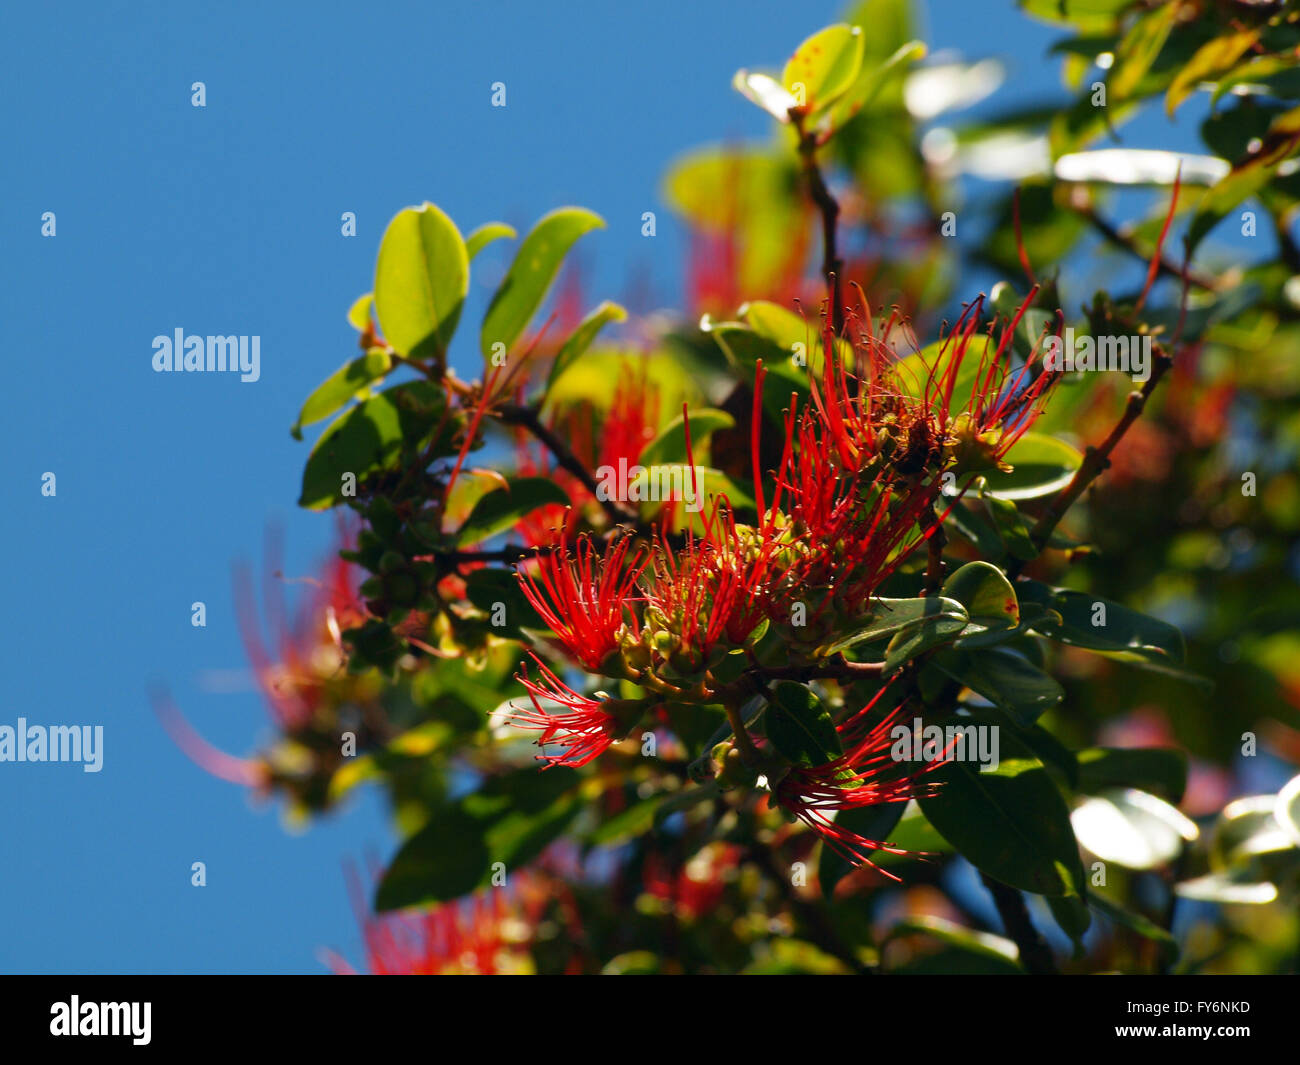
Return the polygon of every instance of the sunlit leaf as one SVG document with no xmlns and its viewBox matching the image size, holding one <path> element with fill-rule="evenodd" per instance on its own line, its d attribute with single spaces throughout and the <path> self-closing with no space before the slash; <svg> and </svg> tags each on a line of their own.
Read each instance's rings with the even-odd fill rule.
<svg viewBox="0 0 1300 1065">
<path fill-rule="evenodd" d="M 1070 818 L 1080 844 L 1101 859 L 1135 870 L 1149 870 L 1165 865 L 1180 854 L 1185 845 L 1198 837 L 1198 827 L 1174 807 L 1153 795 L 1135 788 L 1108 789 L 1079 803 Z"/>
<path fill-rule="evenodd" d="M 466 240 L 466 247 L 468 259 L 473 260 L 481 250 L 491 243 L 499 239 L 513 239 L 518 235 L 512 226 L 497 222 L 489 222 L 474 230 Z"/>
<path fill-rule="evenodd" d="M 375 309 L 384 338 L 399 353 L 414 358 L 443 357 L 455 330 L 468 289 L 468 256 L 460 233 L 449 217 L 433 204 L 425 203 L 421 208 L 405 208 L 390 223 L 383 236 L 377 261 L 374 290 Z"/>
<path fill-rule="evenodd" d="M 804 113 L 814 114 L 829 107 L 852 86 L 861 68 L 864 51 L 862 32 L 857 26 L 838 24 L 823 29 L 800 44 L 783 69 L 781 83 L 796 100 Z"/>
<path fill-rule="evenodd" d="M 364 355 L 345 364 L 314 390 L 305 402 L 291 431 L 295 439 L 301 439 L 301 428 L 327 417 L 343 407 L 352 399 L 367 392 L 371 384 L 383 378 L 392 367 L 392 360 L 385 349 L 372 348 Z"/>
<path fill-rule="evenodd" d="M 539 220 L 520 245 L 505 277 L 492 298 L 481 329 L 481 348 L 485 357 L 492 355 L 494 344 L 503 344 L 508 352 L 523 332 L 544 299 L 568 251 L 581 236 L 606 224 L 593 212 L 581 208 L 567 207 L 554 210 Z"/>
</svg>

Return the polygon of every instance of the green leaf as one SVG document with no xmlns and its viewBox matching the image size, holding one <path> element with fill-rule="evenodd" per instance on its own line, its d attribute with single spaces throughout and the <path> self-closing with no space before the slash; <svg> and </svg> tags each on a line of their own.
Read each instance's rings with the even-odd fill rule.
<svg viewBox="0 0 1300 1065">
<path fill-rule="evenodd" d="M 863 33 L 858 27 L 837 23 L 820 31 L 801 43 L 784 67 L 781 79 L 783 86 L 801 105 L 800 109 L 807 114 L 814 114 L 829 107 L 852 86 L 860 71 L 864 52 Z"/>
<path fill-rule="evenodd" d="M 1028 15 L 1048 22 L 1069 25 L 1080 31 L 1096 34 L 1114 32 L 1118 27 L 1120 17 L 1125 10 L 1133 6 L 1133 0 L 1018 0 L 1019 7 Z"/>
<path fill-rule="evenodd" d="M 1019 725 L 1030 725 L 1045 711 L 1062 700 L 1064 691 L 1056 681 L 1018 655 L 999 647 L 976 652 L 946 649 L 931 657 L 932 664 L 961 684 L 1006 710 Z"/>
<path fill-rule="evenodd" d="M 654 517 L 666 503 L 677 506 L 676 525 L 683 528 L 688 521 L 693 527 L 700 528 L 700 515 L 708 513 L 714 501 L 724 496 L 734 510 L 755 508 L 754 501 L 745 489 L 719 470 L 705 466 L 697 466 L 694 471 L 684 464 L 660 463 L 651 468 L 645 468 L 629 479 L 628 488 L 629 501 L 638 504 L 641 516 L 648 520 Z"/>
<path fill-rule="evenodd" d="M 958 337 L 952 336 L 927 344 L 918 352 L 913 352 L 898 360 L 893 369 L 897 386 L 903 395 L 915 399 L 922 399 L 933 382 L 943 379 L 952 372 L 954 379 L 951 407 L 953 411 L 963 409 L 968 405 L 982 364 L 989 353 L 990 337 L 977 333 L 964 348 Z M 955 371 L 950 369 L 953 360 L 958 362 Z"/>
<path fill-rule="evenodd" d="M 770 301 L 756 300 L 745 304 L 739 309 L 739 315 L 754 332 L 772 343 L 782 352 L 781 364 L 798 374 L 804 389 L 807 389 L 807 375 L 815 376 L 819 381 L 823 372 L 823 335 L 818 322 L 806 320 L 801 316 Z M 837 355 L 845 365 L 851 365 L 853 358 L 852 347 L 843 338 L 836 338 L 834 344 Z M 769 365 L 765 363 L 765 367 L 775 370 L 781 369 L 780 365 Z M 793 361 L 802 357 L 802 365 Z"/>
<path fill-rule="evenodd" d="M 1015 888 L 1051 896 L 1082 894 L 1085 879 L 1067 807 L 1046 769 L 1025 744 L 1004 728 L 999 733 L 1000 761 L 997 769 L 984 772 L 968 761 L 943 764 L 928 774 L 936 787 L 934 794 L 923 794 L 918 801 L 926 816 L 943 837 L 979 869 Z"/>
<path fill-rule="evenodd" d="M 582 808 L 580 798 L 575 794 L 560 796 L 541 811 L 514 811 L 501 818 L 487 832 L 486 841 L 492 861 L 503 863 L 507 869 L 518 869 L 532 861 L 567 830 Z M 486 887 L 490 876 L 485 874 L 477 886 Z M 536 771 L 529 770 L 535 776 L 544 775 Z"/>
<path fill-rule="evenodd" d="M 313 448 L 305 466 L 299 505 L 311 509 L 325 509 L 342 501 L 342 476 L 348 473 L 355 475 L 358 486 L 370 474 L 386 468 L 395 460 L 405 445 L 413 451 L 435 427 L 445 407 L 445 393 L 433 382 L 415 381 L 392 387 L 350 409 L 328 427 Z"/>
<path fill-rule="evenodd" d="M 659 809 L 669 797 L 665 792 L 635 803 L 614 816 L 602 822 L 587 838 L 592 845 L 619 845 L 652 830 L 656 822 Z"/>
<path fill-rule="evenodd" d="M 435 811 L 425 826 L 406 841 L 389 864 L 378 887 L 374 909 L 380 913 L 402 908 L 458 898 L 474 890 L 489 868 L 490 858 L 481 823 L 455 806 Z"/>
<path fill-rule="evenodd" d="M 367 293 L 355 301 L 348 311 L 347 320 L 357 331 L 364 331 L 371 323 L 371 316 L 374 300 L 373 294 Z"/>
<path fill-rule="evenodd" d="M 543 477 L 508 477 L 509 489 L 495 489 L 481 497 L 456 535 L 456 544 L 461 547 L 476 544 L 510 528 L 532 511 L 549 504 L 568 505 L 569 498 L 554 481 Z"/>
<path fill-rule="evenodd" d="M 982 492 L 981 499 L 992 519 L 1002 546 L 1002 553 L 1009 553 L 1012 557 L 1024 561 L 1032 560 L 1038 553 L 1031 537 L 1029 522 L 1018 512 L 1015 502 Z"/>
<path fill-rule="evenodd" d="M 522 333 L 543 301 L 568 251 L 581 236 L 606 224 L 598 215 L 581 208 L 567 207 L 552 211 L 539 220 L 520 245 L 505 278 L 491 300 L 481 331 L 481 349 L 486 358 L 492 353 L 493 345 L 499 343 L 510 349 Z"/>
<path fill-rule="evenodd" d="M 1078 768 L 1077 790 L 1086 793 L 1094 793 L 1118 786 L 1129 786 L 1159 795 L 1173 802 L 1180 801 L 1186 787 L 1187 757 L 1182 751 L 1166 748 L 1113 748 L 1093 747 L 1078 751 L 1076 757 Z"/>
<path fill-rule="evenodd" d="M 1014 588 L 1002 570 L 986 562 L 976 561 L 962 566 L 946 579 L 942 588 L 943 595 L 964 605 L 973 625 L 986 629 L 1014 628 L 1020 621 L 1019 605 Z"/>
<path fill-rule="evenodd" d="M 489 615 L 490 622 L 499 604 L 504 604 L 505 624 L 497 630 L 501 635 L 517 639 L 522 637 L 522 629 L 545 630 L 546 625 L 523 593 L 513 571 L 489 568 L 472 570 L 465 578 L 467 599 L 476 607 Z"/>
<path fill-rule="evenodd" d="M 979 554 L 997 559 L 1006 553 L 1005 545 L 994 526 L 976 513 L 963 500 L 953 500 L 950 504 L 948 519 L 962 536 L 975 546 Z"/>
<path fill-rule="evenodd" d="M 370 385 L 385 376 L 392 367 L 391 357 L 383 348 L 372 348 L 364 355 L 345 364 L 314 390 L 305 402 L 291 431 L 293 438 L 302 440 L 301 427 L 320 420 L 339 410 L 353 398 L 368 392 Z"/>
<path fill-rule="evenodd" d="M 638 464 L 647 467 L 666 464 L 677 465 L 687 463 L 686 433 L 686 417 L 681 414 L 666 425 L 655 438 L 646 444 L 637 460 Z M 717 430 L 735 428 L 735 419 L 725 411 L 709 408 L 704 408 L 689 413 L 689 420 L 692 447 L 697 463 L 703 458 L 707 461 L 709 436 Z"/>
<path fill-rule="evenodd" d="M 1074 946 L 1074 958 L 1082 958 L 1084 950 L 1082 939 L 1091 924 L 1091 914 L 1084 899 L 1078 896 L 1049 896 L 1045 900 L 1058 925 L 1070 938 Z"/>
<path fill-rule="evenodd" d="M 628 313 L 621 305 L 608 301 L 604 301 L 589 314 L 579 324 L 563 345 L 552 366 L 548 376 L 548 385 L 559 378 L 570 365 L 589 348 L 596 336 L 607 323 L 625 321 Z"/>
<path fill-rule="evenodd" d="M 779 753 L 793 764 L 805 766 L 820 766 L 840 756 L 843 752 L 838 733 L 828 711 L 823 707 L 815 694 L 807 686 L 791 681 L 780 681 L 773 685 L 765 721 L 768 738 Z"/>
<path fill-rule="evenodd" d="M 501 862 L 510 870 L 515 870 L 530 862 L 567 829 L 581 808 L 577 773 L 572 769 L 556 767 L 541 772 L 529 767 L 488 779 L 480 788 L 463 799 L 461 806 L 484 826 L 484 840 L 492 863 Z M 477 886 L 486 886 L 490 876 L 486 871 Z"/>
<path fill-rule="evenodd" d="M 1020 580 L 1016 586 L 1021 601 L 1034 601 L 1060 616 L 1058 623 L 1050 613 L 1032 623 L 1035 631 L 1059 642 L 1131 660 L 1135 659 L 1181 665 L 1185 656 L 1183 635 L 1177 627 L 1101 597 L 1072 590 L 1054 589 L 1034 580 Z"/>
<path fill-rule="evenodd" d="M 898 75 L 904 73 L 906 67 L 925 58 L 928 49 L 922 41 L 912 40 L 902 44 L 879 65 L 866 73 L 839 103 L 834 119 L 842 120 L 845 110 L 851 109 L 854 113 L 869 107 L 885 87 Z"/>
<path fill-rule="evenodd" d="M 969 622 L 968 617 L 960 617 L 950 613 L 927 617 L 922 621 L 897 632 L 887 647 L 883 670 L 885 675 L 891 674 L 922 653 L 934 647 L 951 642 L 965 629 Z"/>
<path fill-rule="evenodd" d="M 984 474 L 986 484 L 985 495 L 1008 500 L 1031 499 L 1054 493 L 1069 484 L 1084 457 L 1078 450 L 1065 442 L 1054 437 L 1034 432 L 1027 432 L 1006 452 L 1005 461 L 1014 467 L 1011 472 L 991 471 Z"/>
<path fill-rule="evenodd" d="M 1275 817 L 1286 833 L 1296 845 L 1300 847 L 1300 775 L 1289 781 L 1278 793 L 1275 810 Z"/>
<path fill-rule="evenodd" d="M 919 625 L 927 619 L 945 617 L 956 623 L 959 630 L 969 618 L 964 606 L 954 599 L 936 596 L 901 599 L 871 599 L 871 612 L 865 620 L 856 623 L 833 642 L 817 650 L 817 657 L 834 655 L 857 645 L 888 636 Z"/>
<path fill-rule="evenodd" d="M 1019 950 L 1015 943 L 1007 938 L 990 933 L 979 932 L 939 917 L 926 915 L 901 919 L 891 930 L 887 938 L 891 940 L 903 935 L 922 934 L 936 939 L 962 952 L 975 955 L 987 961 L 1001 963 L 1010 971 L 1021 971 L 1019 964 Z"/>
<path fill-rule="evenodd" d="M 1199 82 L 1215 80 L 1221 74 L 1233 68 L 1241 57 L 1252 48 L 1262 32 L 1261 28 L 1241 30 L 1217 37 L 1202 45 L 1176 75 L 1166 94 L 1166 113 L 1172 117 L 1177 108 L 1196 88 Z"/>
<path fill-rule="evenodd" d="M 1113 101 L 1119 102 L 1132 95 L 1159 55 L 1179 14 L 1180 5 L 1175 3 L 1162 5 L 1140 17 L 1124 37 L 1115 51 L 1115 61 L 1110 71 L 1107 86 Z"/>
<path fill-rule="evenodd" d="M 1300 150 L 1300 107 L 1275 116 L 1256 150 L 1234 165 L 1233 170 L 1203 194 L 1188 230 L 1187 245 L 1189 255 L 1219 221 L 1244 200 L 1260 192 L 1276 173 L 1280 164 Z"/>
<path fill-rule="evenodd" d="M 513 227 L 500 222 L 489 222 L 474 230 L 466 240 L 467 258 L 472 261 L 482 249 L 491 243 L 499 239 L 515 239 L 517 234 Z"/>
<path fill-rule="evenodd" d="M 421 208 L 404 208 L 390 223 L 383 235 L 377 261 L 374 290 L 375 308 L 384 338 L 397 352 L 412 358 L 443 358 L 454 333 L 468 289 L 469 271 L 466 247 L 454 222 L 432 203 L 425 203 Z"/>
</svg>

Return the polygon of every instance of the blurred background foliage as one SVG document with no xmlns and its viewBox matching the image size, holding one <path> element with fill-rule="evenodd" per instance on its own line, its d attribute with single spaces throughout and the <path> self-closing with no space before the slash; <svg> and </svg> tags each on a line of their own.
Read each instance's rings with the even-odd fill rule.
<svg viewBox="0 0 1300 1065">
<path fill-rule="evenodd" d="M 1024 733 L 1069 800 L 1089 882 L 1088 900 L 1029 896 L 1029 914 L 1063 971 L 1294 972 L 1300 959 L 1298 788 L 1286 785 L 1300 763 L 1300 250 L 1293 233 L 1300 183 L 1300 22 L 1284 4 L 1041 0 L 981 9 L 980 17 L 1041 20 L 1058 28 L 1059 99 L 1023 99 L 1000 58 L 907 53 L 921 29 L 907 0 L 864 0 L 842 14 L 865 32 L 861 74 L 832 110 L 822 164 L 839 204 L 844 279 L 860 286 L 874 308 L 898 307 L 930 339 L 982 288 L 1001 310 L 1039 283 L 1035 309 L 1084 335 L 1138 300 L 1153 259 L 1157 276 L 1140 318 L 1163 342 L 1182 331 L 1174 367 L 1113 454 L 1111 466 L 1062 524 L 1056 546 L 1026 566 L 1025 576 L 1125 605 L 1177 626 L 1187 645 L 1182 663 L 1035 641 L 1064 696 Z M 881 857 L 883 870 L 852 870 L 761 801 L 736 804 L 710 785 L 690 786 L 687 768 L 722 722 L 705 707 L 674 707 L 673 728 L 656 727 L 657 758 L 644 758 L 632 740 L 582 769 L 536 769 L 532 737 L 504 722 L 523 653 L 485 620 L 492 603 L 508 598 L 515 637 L 544 627 L 500 569 L 384 570 L 383 517 L 369 509 L 364 532 L 343 523 L 346 564 L 305 595 L 296 625 L 268 581 L 272 647 L 259 648 L 251 592 L 245 619 L 252 654 L 284 739 L 258 759 L 224 764 L 172 717 L 179 741 L 207 767 L 286 797 L 294 817 L 319 816 L 359 785 L 386 788 L 404 842 L 360 906 L 370 971 L 707 972 L 1020 972 L 1025 961 L 972 867 L 913 805 L 868 811 L 880 836 L 914 853 Z M 791 125 L 775 122 L 768 142 L 705 144 L 668 164 L 661 194 L 692 233 L 688 299 L 681 310 L 597 315 L 580 359 L 563 346 L 583 328 L 583 290 L 562 274 L 548 328 L 530 333 L 542 377 L 525 383 L 544 420 L 590 468 L 637 457 L 690 407 L 720 412 L 700 422 L 696 457 L 741 496 L 751 457 L 743 421 L 752 395 L 727 360 L 728 328 L 780 335 L 780 309 L 815 315 L 825 293 L 817 212 L 809 200 Z M 569 507 L 598 516 L 597 503 L 519 427 L 495 432 L 466 462 L 533 478 L 528 513 L 492 512 L 490 476 L 460 476 L 433 523 L 462 529 L 461 548 L 535 545 Z M 1123 413 L 1132 382 L 1122 374 L 1073 374 L 1061 383 L 1037 428 L 1083 447 L 1100 443 Z M 952 561 L 1013 551 L 1018 520 L 974 498 L 949 528 Z M 366 619 L 377 598 L 392 606 L 408 576 L 426 595 L 396 627 Z M 1170 129 L 1166 145 L 1136 144 L 1125 127 L 1155 114 Z M 400 417 L 435 419 L 437 401 L 416 395 Z M 343 403 L 391 367 L 345 380 Z M 341 670 L 340 634 L 351 630 L 352 669 Z M 365 345 L 369 306 L 352 315 Z M 337 752 L 342 732 L 357 736 L 356 752 Z M 439 446 L 453 456 L 462 423 Z"/>
</svg>

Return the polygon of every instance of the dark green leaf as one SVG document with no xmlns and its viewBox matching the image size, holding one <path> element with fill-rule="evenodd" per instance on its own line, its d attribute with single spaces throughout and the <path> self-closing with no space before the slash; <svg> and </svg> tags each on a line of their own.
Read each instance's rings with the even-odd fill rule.
<svg viewBox="0 0 1300 1065">
<path fill-rule="evenodd" d="M 1062 699 L 1064 690 L 1054 679 L 1015 654 L 999 647 L 976 652 L 945 649 L 935 654 L 930 662 L 961 684 L 1006 710 L 1018 724 L 1027 725 L 1032 723 L 1044 712 Z"/>
<path fill-rule="evenodd" d="M 388 467 L 405 447 L 414 451 L 436 425 L 445 405 L 445 396 L 441 388 L 428 381 L 417 381 L 394 386 L 359 404 L 339 417 L 322 435 L 313 448 L 304 472 L 299 505 L 319 510 L 336 504 L 342 500 L 342 476 L 347 473 L 355 475 L 358 485 L 370 474 Z"/>
<path fill-rule="evenodd" d="M 1014 887 L 1046 895 L 1081 894 L 1085 880 L 1066 804 L 1039 759 L 1006 728 L 999 733 L 1000 763 L 997 769 L 981 773 L 978 764 L 959 762 L 944 764 L 929 774 L 937 789 L 918 800 L 928 820 L 963 856 L 992 877 Z"/>
<path fill-rule="evenodd" d="M 781 681 L 773 685 L 765 721 L 768 738 L 780 754 L 795 765 L 820 767 L 843 753 L 838 733 L 828 711 L 823 707 L 815 694 L 807 686 L 791 681 Z"/>
<path fill-rule="evenodd" d="M 898 824 L 907 806 L 906 801 L 875 806 L 861 807 L 840 811 L 835 818 L 837 826 L 855 833 L 864 839 L 886 843 L 891 842 L 891 834 Z M 855 869 L 835 848 L 823 845 L 820 853 L 818 878 L 824 897 L 830 898 L 837 883 Z"/>
<path fill-rule="evenodd" d="M 1098 596 L 1070 590 L 1052 589 L 1038 581 L 1022 580 L 1016 586 L 1021 600 L 1036 602 L 1061 616 L 1058 624 L 1050 613 L 1034 623 L 1035 630 L 1059 642 L 1129 659 L 1143 659 L 1175 665 L 1182 664 L 1185 654 L 1182 633 L 1174 626 Z"/>
<path fill-rule="evenodd" d="M 1110 787 L 1129 786 L 1159 795 L 1173 802 L 1180 801 L 1186 787 L 1187 771 L 1187 757 L 1180 750 L 1161 748 L 1107 748 L 1095 747 L 1077 751 L 1076 756 L 1079 771 L 1077 788 L 1084 793 L 1093 793 Z"/>
<path fill-rule="evenodd" d="M 379 885 L 375 900 L 375 911 L 380 912 L 458 898 L 474 889 L 488 870 L 490 861 L 481 823 L 458 808 L 452 807 L 434 811 L 425 827 L 405 842 L 390 863 Z"/>
<path fill-rule="evenodd" d="M 540 477 L 516 477 L 508 479 L 509 489 L 496 489 L 481 497 L 456 535 L 457 545 L 463 547 L 476 544 L 510 528 L 524 517 L 540 507 L 550 504 L 566 505 L 570 502 L 564 491 L 551 479 Z"/>
</svg>

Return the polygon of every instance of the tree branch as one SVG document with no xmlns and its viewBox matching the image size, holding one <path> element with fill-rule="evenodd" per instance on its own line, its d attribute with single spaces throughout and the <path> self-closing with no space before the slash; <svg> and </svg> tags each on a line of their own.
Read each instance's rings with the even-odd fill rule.
<svg viewBox="0 0 1300 1065">
<path fill-rule="evenodd" d="M 495 409 L 495 415 L 502 423 L 523 427 L 548 449 L 561 467 L 576 477 L 600 504 L 610 520 L 616 524 L 637 521 L 638 516 L 612 500 L 603 498 L 595 478 L 562 440 L 541 422 L 536 408 L 514 404 L 502 404 Z"/>
<path fill-rule="evenodd" d="M 1124 414 L 1101 444 L 1087 448 L 1082 462 L 1069 483 L 1053 500 L 1030 531 L 1030 537 L 1038 552 L 1042 551 L 1054 530 L 1069 509 L 1092 483 L 1110 464 L 1110 456 L 1131 425 L 1141 415 L 1148 399 L 1161 379 L 1172 365 L 1172 357 L 1157 346 L 1151 374 L 1140 390 L 1129 394 Z M 1024 567 L 1024 560 L 1016 559 L 1008 567 L 1008 576 L 1014 579 Z"/>
<path fill-rule="evenodd" d="M 1126 235 L 1099 214 L 1091 204 L 1074 205 L 1074 210 L 1092 226 L 1110 244 L 1145 262 L 1150 262 L 1150 256 L 1141 249 L 1130 235 Z M 1186 281 L 1200 289 L 1217 293 L 1221 287 L 1220 281 L 1212 276 L 1189 270 L 1186 274 Z M 1156 262 L 1159 276 L 1184 278 L 1184 269 L 1162 255 Z"/>
</svg>

